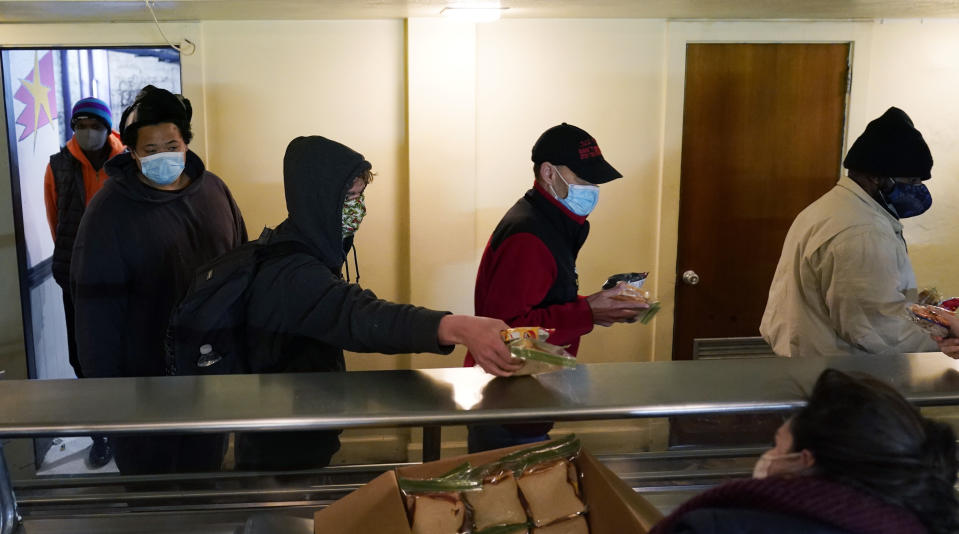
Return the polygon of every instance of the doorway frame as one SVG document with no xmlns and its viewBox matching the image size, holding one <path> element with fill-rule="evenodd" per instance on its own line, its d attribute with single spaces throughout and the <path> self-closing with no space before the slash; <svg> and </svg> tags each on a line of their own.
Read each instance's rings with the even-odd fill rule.
<svg viewBox="0 0 959 534">
<path fill-rule="evenodd" d="M 868 122 L 867 107 L 870 55 L 874 21 L 850 22 L 768 21 L 734 21 L 726 22 L 680 21 L 668 23 L 666 50 L 662 164 L 659 198 L 660 211 L 656 266 L 658 271 L 653 292 L 661 297 L 662 310 L 655 321 L 652 352 L 652 361 L 670 361 L 672 357 L 678 253 L 681 168 L 685 98 L 686 44 L 702 43 L 745 44 L 782 43 L 850 43 L 851 83 L 847 98 L 845 127 L 842 154 L 850 144 L 850 132 L 860 132 Z"/>
<path fill-rule="evenodd" d="M 4 49 L 61 48 L 161 48 L 168 46 L 157 32 L 155 24 L 151 23 L 112 23 L 68 24 L 32 23 L 2 25 L 4 30 L 0 45 Z M 209 157 L 206 150 L 207 125 L 203 68 L 203 46 L 198 46 L 194 54 L 180 56 L 181 80 L 181 90 L 193 105 L 193 118 L 192 125 L 194 133 L 191 149 L 205 160 Z M 163 26 L 168 35 L 186 38 L 196 43 L 203 43 L 202 24 L 195 22 L 170 22 Z M 8 157 L 3 157 L 0 164 L 0 188 L 12 183 Z M 8 376 L 27 376 L 28 371 L 25 357 L 22 368 L 8 369 Z M 7 343 L 25 346 L 27 338 L 21 330 L 17 339 L 9 339 Z M 7 136 L 8 126 L 5 120 L 0 125 L 0 134 Z M 18 289 L 15 295 L 0 295 L 0 298 L 20 298 L 22 289 Z M 10 219 L 11 237 L 16 235 L 12 213 Z M 24 318 L 20 303 L 15 305 L 21 316 L 18 321 L 22 323 Z M 19 254 L 12 260 L 19 261 Z"/>
<path fill-rule="evenodd" d="M 22 49 L 45 48 L 57 49 L 86 48 L 162 48 L 167 46 L 153 23 L 130 23 L 51 24 L 43 23 L 5 24 L 0 44 L 3 49 Z M 181 92 L 193 103 L 193 116 L 192 125 L 194 133 L 191 149 L 206 161 L 208 155 L 206 151 L 207 125 L 203 68 L 204 48 L 199 45 L 193 55 L 180 55 Z M 34 476 L 36 442 L 29 452 L 18 448 L 7 448 L 8 460 L 11 465 L 31 466 L 12 471 L 13 478 Z M 195 22 L 163 22 L 164 31 L 170 36 L 183 37 L 197 43 L 203 43 L 202 24 Z M 28 368 L 26 353 L 27 340 L 32 338 L 32 333 L 20 331 L 20 339 L 10 339 L 9 344 L 17 344 L 25 349 L 21 367 L 7 370 L 7 377 L 26 377 L 31 372 Z M 0 187 L 10 187 L 11 209 L 14 201 L 11 161 L 9 157 L 0 157 Z M 16 230 L 11 212 L 10 224 L 14 237 L 14 261 L 20 263 L 20 252 L 16 243 Z M 21 298 L 24 282 L 18 266 L 19 287 L 15 295 L 0 295 L 0 298 Z M 0 132 L 6 140 L 9 126 L 5 120 L 0 122 Z M 29 315 L 23 312 L 22 303 L 16 306 L 21 315 L 19 323 L 24 324 Z M 0 156 L 6 155 L 0 150 Z"/>
</svg>

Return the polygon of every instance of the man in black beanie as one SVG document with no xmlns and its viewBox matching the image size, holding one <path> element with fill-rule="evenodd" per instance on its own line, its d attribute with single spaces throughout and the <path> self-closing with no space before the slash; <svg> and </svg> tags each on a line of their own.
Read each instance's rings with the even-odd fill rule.
<svg viewBox="0 0 959 534">
<path fill-rule="evenodd" d="M 78 355 L 85 377 L 137 377 L 165 375 L 164 339 L 171 311 L 185 293 L 196 269 L 247 240 L 244 221 L 225 183 L 206 169 L 200 158 L 190 150 L 192 109 L 188 99 L 148 85 L 122 114 L 120 137 L 130 150 L 111 159 L 105 166 L 110 179 L 91 201 L 79 227 L 72 258 L 71 283 L 75 305 Z M 222 436 L 135 436 L 112 438 L 117 466 L 124 475 L 218 469 L 226 447 Z"/>
<path fill-rule="evenodd" d="M 931 177 L 932 158 L 927 144 L 906 113 L 892 106 L 880 117 L 871 122 L 849 150 L 844 162 L 849 177 L 842 177 L 835 187 L 800 213 L 789 230 L 771 288 L 760 331 L 779 356 L 827 356 L 847 354 L 885 354 L 936 350 L 936 344 L 905 316 L 904 307 L 917 298 L 917 283 L 907 252 L 901 219 L 919 215 L 930 207 L 932 199 L 923 182 Z"/>
</svg>

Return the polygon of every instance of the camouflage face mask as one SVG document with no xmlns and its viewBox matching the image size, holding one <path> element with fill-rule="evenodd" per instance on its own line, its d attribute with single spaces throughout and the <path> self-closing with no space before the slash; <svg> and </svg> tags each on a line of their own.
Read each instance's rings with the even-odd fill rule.
<svg viewBox="0 0 959 534">
<path fill-rule="evenodd" d="M 365 196 L 361 194 L 358 198 L 345 201 L 342 213 L 342 231 L 344 239 L 354 235 L 358 229 L 366 213 L 366 208 L 364 202 Z"/>
</svg>

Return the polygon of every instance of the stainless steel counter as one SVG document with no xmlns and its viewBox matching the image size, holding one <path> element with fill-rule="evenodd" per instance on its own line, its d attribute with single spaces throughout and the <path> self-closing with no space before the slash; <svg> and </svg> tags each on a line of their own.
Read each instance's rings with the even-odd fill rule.
<svg viewBox="0 0 959 534">
<path fill-rule="evenodd" d="M 495 378 L 475 368 L 337 373 L 30 381 L 0 380 L 0 437 L 85 435 L 89 433 L 196 432 L 448 425 L 488 421 L 561 420 L 657 417 L 691 414 L 786 411 L 803 405 L 802 391 L 810 389 L 819 373 L 827 367 L 867 372 L 894 384 L 909 400 L 920 405 L 959 405 L 959 363 L 937 352 L 889 357 L 844 357 L 825 359 L 755 359 L 642 363 L 595 364 L 533 377 Z"/>
<path fill-rule="evenodd" d="M 657 417 L 698 414 L 780 412 L 797 408 L 821 371 L 827 367 L 867 372 L 892 384 L 917 405 L 959 405 L 959 363 L 939 353 L 883 357 L 847 357 L 827 359 L 736 359 L 677 362 L 582 365 L 575 369 L 532 377 L 497 379 L 477 369 L 449 369 L 312 374 L 28 381 L 0 380 L 0 438 L 81 435 L 93 432 L 131 433 L 154 432 L 207 432 L 407 426 L 424 426 L 424 458 L 438 457 L 439 426 L 486 421 L 558 420 Z M 0 451 L 0 532 L 6 534 L 17 526 L 17 510 Z M 74 503 L 99 499 L 106 507 L 116 495 L 106 492 L 35 495 L 25 486 L 26 502 L 34 506 L 59 500 Z M 64 521 L 74 526 L 78 518 L 30 517 L 30 532 L 42 532 L 46 521 L 53 531 L 63 531 Z M 176 491 L 178 498 L 256 493 L 260 490 L 215 488 L 190 492 Z M 148 503 L 144 510 L 163 509 L 148 499 L 163 501 L 171 496 L 157 491 L 128 496 Z M 687 472 L 685 467 L 633 478 L 633 484 Z M 181 518 L 184 523 L 223 522 L 216 505 L 213 515 Z M 312 495 L 330 488 L 275 489 L 278 495 Z M 102 521 L 118 529 L 124 514 Z M 728 471 L 711 469 L 705 475 L 729 475 Z M 162 513 L 177 513 L 176 507 Z M 82 521 L 100 521 L 95 516 Z"/>
</svg>

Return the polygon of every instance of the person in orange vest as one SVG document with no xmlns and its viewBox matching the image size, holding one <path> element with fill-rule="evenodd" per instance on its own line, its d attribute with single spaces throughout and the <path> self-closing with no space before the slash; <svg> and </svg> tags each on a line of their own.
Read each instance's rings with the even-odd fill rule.
<svg viewBox="0 0 959 534">
<path fill-rule="evenodd" d="M 62 290 L 67 330 L 69 361 L 79 379 L 84 377 L 77 355 L 74 326 L 74 308 L 69 287 L 70 264 L 74 241 L 82 217 L 91 199 L 108 179 L 103 165 L 112 157 L 124 151 L 124 146 L 116 132 L 112 130 L 112 116 L 108 104 L 96 98 L 83 98 L 73 106 L 70 124 L 75 134 L 59 152 L 51 156 L 44 178 L 44 195 L 47 217 L 54 242 L 52 269 L 53 277 Z M 96 468 L 107 464 L 113 456 L 106 436 L 93 436 L 93 444 L 88 459 L 90 466 Z"/>
</svg>

